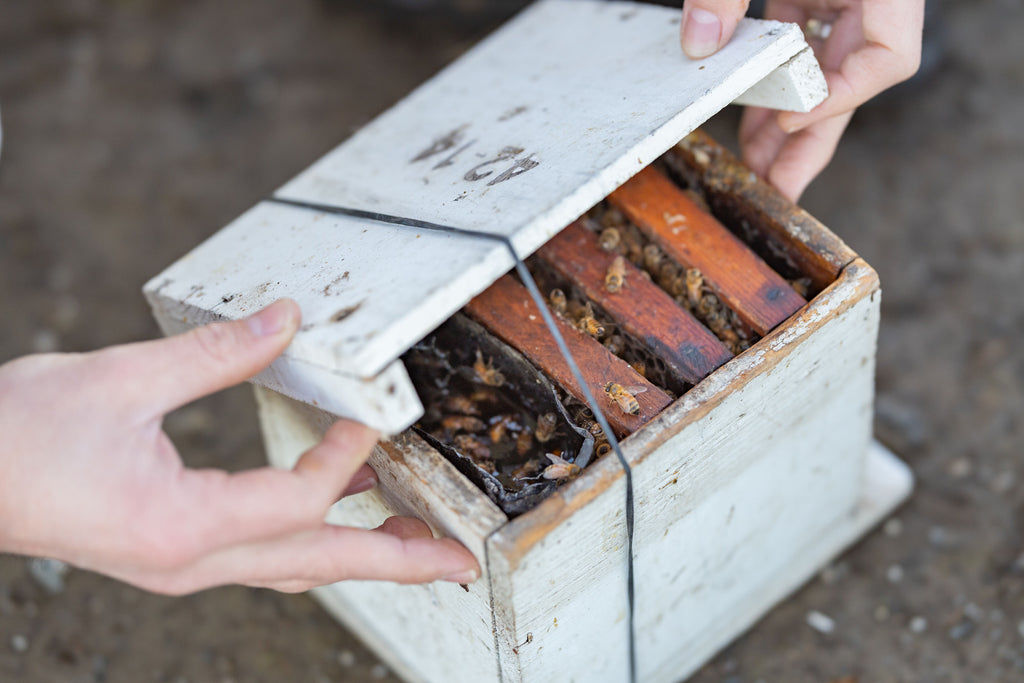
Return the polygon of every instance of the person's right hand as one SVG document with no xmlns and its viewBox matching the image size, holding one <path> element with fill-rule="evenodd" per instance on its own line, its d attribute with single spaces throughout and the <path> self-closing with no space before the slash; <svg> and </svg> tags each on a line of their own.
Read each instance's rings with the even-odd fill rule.
<svg viewBox="0 0 1024 683">
<path fill-rule="evenodd" d="M 300 324 L 297 304 L 285 299 L 242 321 L 214 323 L 171 338 L 106 348 L 92 353 L 32 355 L 0 365 L 0 551 L 59 559 L 159 593 L 183 594 L 222 584 L 237 583 L 292 592 L 345 579 L 374 579 L 416 584 L 441 579 L 462 583 L 473 582 L 481 572 L 473 555 L 453 539 L 434 539 L 427 525 L 413 518 L 392 517 L 376 530 L 349 528 L 325 524 L 326 511 L 342 496 L 374 487 L 377 477 L 365 462 L 378 437 L 375 430 L 341 419 L 289 471 L 266 467 L 235 473 L 187 468 L 161 426 L 164 414 L 199 397 L 240 382 L 262 370 L 285 349 Z"/>
<path fill-rule="evenodd" d="M 828 36 L 808 36 L 828 83 L 829 97 L 809 113 L 780 112 L 759 108 L 748 108 L 744 114 L 739 133 L 743 159 L 749 167 L 795 201 L 814 177 L 828 164 L 855 108 L 887 88 L 913 75 L 919 67 L 924 13 L 924 0 L 766 0 L 765 18 L 806 25 L 811 18 L 830 28 Z M 681 39 L 683 50 L 689 57 L 697 59 L 710 56 L 727 43 L 748 7 L 750 0 L 684 0 Z"/>
</svg>

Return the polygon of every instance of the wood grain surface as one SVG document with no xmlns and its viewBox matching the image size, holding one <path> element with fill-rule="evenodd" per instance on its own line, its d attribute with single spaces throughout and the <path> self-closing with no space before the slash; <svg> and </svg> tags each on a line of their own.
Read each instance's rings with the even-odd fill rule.
<svg viewBox="0 0 1024 683">
<path fill-rule="evenodd" d="M 621 289 L 615 293 L 609 292 L 605 284 L 606 274 L 618 254 L 602 250 L 593 231 L 576 222 L 559 234 L 538 252 L 538 256 L 563 277 L 571 281 L 589 298 L 609 314 L 620 331 L 640 342 L 665 362 L 670 372 L 687 384 L 695 384 L 732 357 L 732 353 L 710 331 L 630 262 L 625 261 L 625 275 Z"/>
<path fill-rule="evenodd" d="M 685 267 L 700 269 L 707 285 L 759 335 L 764 335 L 807 303 L 790 285 L 749 248 L 711 215 L 704 211 L 666 176 L 652 167 L 647 167 L 609 196 L 609 201 L 625 213 L 645 234 Z"/>
</svg>

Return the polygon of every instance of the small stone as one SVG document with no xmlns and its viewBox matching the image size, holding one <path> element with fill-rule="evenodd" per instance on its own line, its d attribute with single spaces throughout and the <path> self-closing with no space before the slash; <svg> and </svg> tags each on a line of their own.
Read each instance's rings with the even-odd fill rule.
<svg viewBox="0 0 1024 683">
<path fill-rule="evenodd" d="M 1023 620 L 1018 623 L 1018 632 L 1023 639 L 1024 637 L 1024 620 Z"/>
<path fill-rule="evenodd" d="M 59 560 L 44 558 L 30 558 L 27 563 L 29 573 L 33 580 L 51 594 L 60 594 L 64 588 L 64 576 L 69 572 L 69 565 Z"/>
<path fill-rule="evenodd" d="M 21 634 L 16 634 L 11 637 L 10 646 L 13 651 L 17 653 L 23 653 L 27 651 L 29 647 L 29 642 L 27 637 Z"/>
<path fill-rule="evenodd" d="M 819 576 L 823 583 L 827 585 L 833 585 L 837 583 L 848 574 L 849 570 L 848 565 L 841 561 L 840 563 L 829 565 L 822 569 Z"/>
<path fill-rule="evenodd" d="M 352 668 L 356 663 L 357 659 L 354 653 L 347 649 L 339 652 L 337 657 L 340 665 L 345 668 Z"/>
<path fill-rule="evenodd" d="M 972 470 L 971 462 L 966 458 L 960 457 L 951 461 L 947 469 L 950 476 L 956 479 L 965 479 L 971 474 Z"/>
<path fill-rule="evenodd" d="M 953 545 L 954 540 L 952 534 L 942 526 L 934 526 L 929 529 L 928 534 L 928 540 L 931 545 L 937 548 L 948 548 Z"/>
<path fill-rule="evenodd" d="M 919 634 L 924 632 L 928 626 L 927 620 L 923 617 L 919 616 L 914 616 L 909 623 L 909 629 L 912 633 Z"/>
<path fill-rule="evenodd" d="M 873 615 L 876 621 L 880 622 L 884 622 L 888 620 L 891 615 L 891 613 L 887 605 L 881 604 L 876 606 L 874 610 Z"/>
<path fill-rule="evenodd" d="M 389 672 L 386 666 L 382 664 L 378 663 L 372 668 L 370 673 L 373 678 L 379 680 L 387 677 Z"/>
<path fill-rule="evenodd" d="M 997 494 L 1004 494 L 1010 491 L 1014 488 L 1016 481 L 1015 472 L 1007 470 L 994 476 L 989 484 L 990 489 Z"/>
<path fill-rule="evenodd" d="M 954 640 L 962 640 L 970 636 L 975 631 L 975 623 L 968 619 L 962 619 L 950 629 L 949 634 L 950 638 Z"/>
<path fill-rule="evenodd" d="M 886 571 L 886 577 L 889 582 L 894 583 L 900 583 L 904 577 L 904 569 L 898 564 L 893 564 Z"/>
<path fill-rule="evenodd" d="M 883 530 L 886 535 L 890 537 L 897 537 L 901 535 L 903 528 L 902 522 L 898 517 L 894 517 L 887 520 L 883 526 Z"/>
<path fill-rule="evenodd" d="M 835 621 L 828 616 L 815 610 L 807 612 L 806 618 L 806 622 L 810 627 L 819 632 L 825 634 L 830 634 L 834 632 L 835 628 Z"/>
<path fill-rule="evenodd" d="M 971 602 L 964 605 L 963 612 L 965 616 L 973 621 L 978 622 L 985 620 L 985 611 L 975 603 Z"/>
</svg>

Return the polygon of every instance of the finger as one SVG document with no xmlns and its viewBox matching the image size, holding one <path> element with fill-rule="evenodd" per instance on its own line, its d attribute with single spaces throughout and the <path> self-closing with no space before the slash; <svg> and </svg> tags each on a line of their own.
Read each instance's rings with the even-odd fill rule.
<svg viewBox="0 0 1024 683">
<path fill-rule="evenodd" d="M 863 47 L 842 56 L 838 69 L 830 69 L 827 63 L 830 57 L 826 53 L 826 78 L 830 97 L 809 113 L 787 112 L 780 117 L 780 126 L 788 132 L 795 132 L 815 123 L 850 111 L 887 88 L 913 75 L 919 66 L 921 39 L 923 27 L 923 2 L 919 0 L 897 3 L 880 0 L 863 0 L 861 22 L 863 33 Z M 839 31 L 840 37 L 850 31 Z"/>
<path fill-rule="evenodd" d="M 787 137 L 770 166 L 766 175 L 767 180 L 795 203 L 806 187 L 827 165 L 833 156 L 839 141 L 854 112 L 849 112 L 819 122 Z"/>
<path fill-rule="evenodd" d="M 445 580 L 460 583 L 471 583 L 480 577 L 480 567 L 473 555 L 455 540 L 416 536 L 406 538 L 382 531 L 324 525 L 317 529 L 263 542 L 231 547 L 202 558 L 186 570 L 173 573 L 128 578 L 133 582 L 155 592 L 183 594 L 218 585 L 239 584 L 295 592 L 344 580 L 380 580 L 408 584 Z"/>
<path fill-rule="evenodd" d="M 242 320 L 212 323 L 166 339 L 137 343 L 114 348 L 120 373 L 124 378 L 129 400 L 145 406 L 155 415 L 160 415 L 200 397 L 242 382 L 265 368 L 285 349 L 299 326 L 300 312 L 297 303 L 288 299 L 283 299 Z"/>
<path fill-rule="evenodd" d="M 328 510 L 351 485 L 360 472 L 379 435 L 376 431 L 352 421 L 340 420 L 327 431 L 321 441 L 302 455 L 292 470 L 264 467 L 230 474 L 219 470 L 184 470 L 179 488 L 179 519 L 176 526 L 180 531 L 179 546 L 183 547 L 181 561 L 190 561 L 217 548 L 251 542 L 320 527 Z M 373 482 L 377 476 L 370 470 Z"/>
<path fill-rule="evenodd" d="M 364 464 L 357 470 L 348 483 L 341 497 L 342 498 L 371 490 L 378 484 L 378 478 L 374 470 L 368 465 Z"/>
<path fill-rule="evenodd" d="M 411 517 L 394 516 L 387 519 L 375 530 L 390 534 L 402 539 L 423 538 L 429 538 L 433 535 L 428 525 L 421 520 Z"/>
<path fill-rule="evenodd" d="M 738 135 L 742 159 L 745 165 L 761 177 L 766 177 L 771 164 L 785 140 L 786 134 L 779 128 L 776 120 L 778 113 L 770 109 L 755 107 L 747 107 L 742 116 Z"/>
<path fill-rule="evenodd" d="M 731 39 L 737 24 L 747 11 L 749 0 L 684 0 L 680 32 L 682 49 L 687 56 L 694 59 L 700 59 L 714 54 Z"/>
</svg>

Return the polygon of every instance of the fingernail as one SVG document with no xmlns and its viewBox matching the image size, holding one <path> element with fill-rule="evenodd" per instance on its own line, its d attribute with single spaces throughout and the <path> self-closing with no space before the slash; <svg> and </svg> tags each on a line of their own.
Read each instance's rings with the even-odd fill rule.
<svg viewBox="0 0 1024 683">
<path fill-rule="evenodd" d="M 268 337 L 278 334 L 290 324 L 293 313 L 291 304 L 284 300 L 279 300 L 246 319 L 246 323 L 253 334 L 259 337 Z"/>
<path fill-rule="evenodd" d="M 474 569 L 451 574 L 444 577 L 442 580 L 461 584 L 467 584 L 475 582 L 480 576 L 479 571 Z"/>
<path fill-rule="evenodd" d="M 722 25 L 718 17 L 710 11 L 700 8 L 694 8 L 688 11 L 682 34 L 682 47 L 687 56 L 697 59 L 707 57 L 717 51 L 721 37 Z"/>
<path fill-rule="evenodd" d="M 372 489 L 378 484 L 378 477 L 372 472 L 368 472 L 362 475 L 356 475 L 350 482 L 345 493 L 350 495 L 364 492 Z"/>
</svg>

